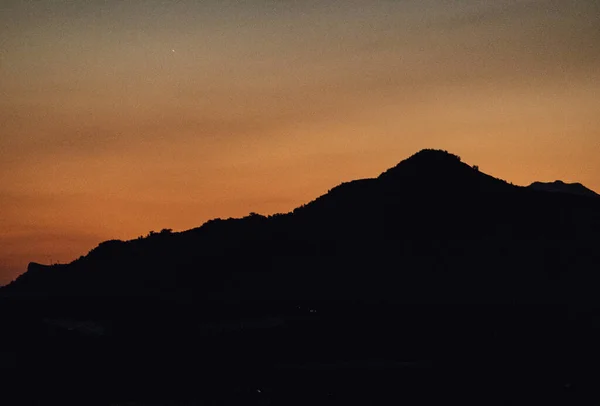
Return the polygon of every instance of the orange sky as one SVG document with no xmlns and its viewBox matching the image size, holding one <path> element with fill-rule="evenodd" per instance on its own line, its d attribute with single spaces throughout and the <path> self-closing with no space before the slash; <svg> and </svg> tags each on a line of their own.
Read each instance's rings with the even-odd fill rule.
<svg viewBox="0 0 600 406">
<path fill-rule="evenodd" d="M 320 195 L 342 181 L 375 176 L 425 146 L 446 149 L 495 176 L 523 185 L 536 181 L 577 181 L 600 192 L 600 6 L 596 0 L 485 0 L 327 1 L 129 1 L 8 0 L 0 18 L 0 285 L 23 273 L 28 262 L 67 262 L 86 253 L 98 243 L 109 238 L 129 239 L 160 228 L 189 229 L 215 217 L 243 216 L 251 211 L 267 214 L 287 211 Z"/>
</svg>

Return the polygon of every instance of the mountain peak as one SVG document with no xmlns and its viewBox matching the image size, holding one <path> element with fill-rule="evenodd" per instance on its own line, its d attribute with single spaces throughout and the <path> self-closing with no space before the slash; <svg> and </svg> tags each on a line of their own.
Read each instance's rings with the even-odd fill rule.
<svg viewBox="0 0 600 406">
<path fill-rule="evenodd" d="M 446 165 L 456 165 L 461 163 L 461 158 L 457 155 L 451 153 L 445 150 L 433 149 L 423 149 L 404 160 L 400 162 L 397 166 L 404 164 L 419 165 L 431 167 Z"/>
<path fill-rule="evenodd" d="M 461 159 L 459 156 L 449 152 L 445 150 L 437 149 L 422 149 L 407 159 L 411 159 L 434 160 L 449 160 L 461 162 Z"/>
<path fill-rule="evenodd" d="M 448 152 L 444 150 L 428 149 L 423 149 L 384 172 L 379 177 L 381 178 L 414 176 L 421 177 L 431 177 L 436 178 L 452 176 L 456 175 L 456 171 L 462 171 L 467 170 L 471 173 L 472 169 L 469 165 L 461 162 L 461 158 L 457 155 Z"/>
<path fill-rule="evenodd" d="M 444 150 L 428 149 L 423 149 L 381 174 L 379 178 L 394 177 L 408 172 L 413 175 L 420 174 L 422 175 L 427 174 L 444 173 L 450 169 L 468 165 L 461 163 L 460 157 Z"/>
<path fill-rule="evenodd" d="M 529 188 L 534 190 L 547 192 L 560 193 L 564 193 L 576 195 L 585 196 L 598 197 L 599 195 L 595 192 L 593 190 L 589 189 L 580 183 L 566 183 L 561 180 L 555 180 L 557 181 L 544 183 L 545 182 L 535 182 L 530 185 L 529 184 Z"/>
<path fill-rule="evenodd" d="M 462 162 L 461 157 L 444 150 L 434 149 L 423 149 L 380 175 L 378 179 L 394 185 L 401 184 L 412 187 L 422 192 L 429 191 L 437 191 L 442 193 L 457 192 L 492 191 L 505 191 L 512 188 L 508 183 L 479 171 L 479 167 L 470 165 Z"/>
</svg>

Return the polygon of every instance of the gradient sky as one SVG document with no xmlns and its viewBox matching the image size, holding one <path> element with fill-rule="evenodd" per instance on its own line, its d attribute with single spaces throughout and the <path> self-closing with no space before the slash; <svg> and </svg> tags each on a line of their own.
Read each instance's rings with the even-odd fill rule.
<svg viewBox="0 0 600 406">
<path fill-rule="evenodd" d="M 115 0 L 3 0 L 0 5 L 0 285 L 24 272 L 28 262 L 69 262 L 108 238 L 130 239 L 163 228 L 182 230 L 198 226 L 210 218 L 285 212 L 314 198 L 343 181 L 374 176 L 424 147 L 447 149 L 490 174 L 518 184 L 552 180 L 577 181 L 600 192 L 600 3 L 596 0 L 350 0 L 328 1 L 298 0 L 201 1 Z"/>
</svg>

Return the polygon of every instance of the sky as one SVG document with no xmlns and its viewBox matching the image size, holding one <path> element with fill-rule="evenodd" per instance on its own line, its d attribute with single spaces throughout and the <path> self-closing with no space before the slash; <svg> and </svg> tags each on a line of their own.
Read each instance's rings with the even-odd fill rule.
<svg viewBox="0 0 600 406">
<path fill-rule="evenodd" d="M 165 227 L 178 231 L 196 227 L 209 219 L 286 212 L 317 197 L 342 181 L 375 176 L 423 148 L 444 148 L 493 176 L 524 186 L 536 180 L 578 182 L 600 192 L 600 3 L 596 0 L 247 0 L 162 1 L 154 0 L 3 0 L 0 5 L 0 285 L 24 272 L 28 262 L 68 263 L 107 239 L 131 239 Z"/>
</svg>

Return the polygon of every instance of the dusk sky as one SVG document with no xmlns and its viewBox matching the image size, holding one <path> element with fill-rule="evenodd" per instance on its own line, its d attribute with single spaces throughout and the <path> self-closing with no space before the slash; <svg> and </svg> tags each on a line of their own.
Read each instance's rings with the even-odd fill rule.
<svg viewBox="0 0 600 406">
<path fill-rule="evenodd" d="M 600 192 L 600 3 L 596 0 L 341 0 L 337 1 L 287 0 L 124 1 L 110 0 L 3 0 L 0 5 L 0 285 L 24 272 L 28 262 L 70 262 L 106 239 L 130 239 L 165 227 L 178 231 L 198 226 L 210 218 L 242 217 L 252 211 L 264 214 L 285 212 L 322 194 L 343 181 L 374 176 L 423 148 L 444 148 L 487 173 L 524 186 L 536 180 L 578 182 Z"/>
</svg>

